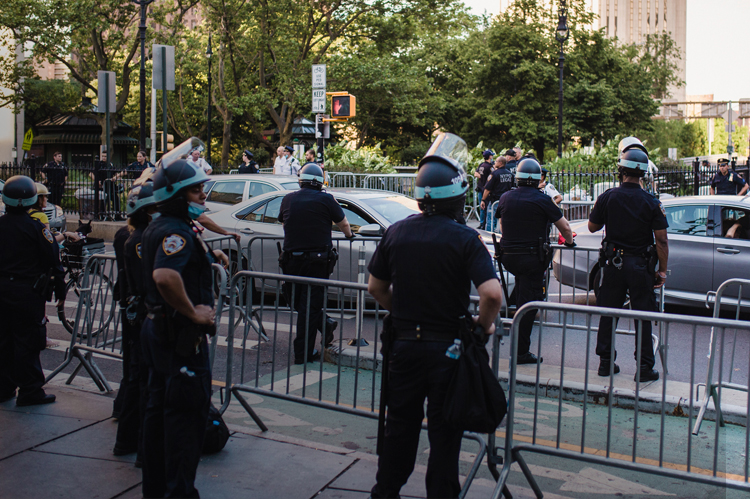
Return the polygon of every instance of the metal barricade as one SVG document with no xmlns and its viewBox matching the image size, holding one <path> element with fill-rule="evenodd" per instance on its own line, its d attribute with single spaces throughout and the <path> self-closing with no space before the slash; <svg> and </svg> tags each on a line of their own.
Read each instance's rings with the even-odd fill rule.
<svg viewBox="0 0 750 499">
<path fill-rule="evenodd" d="M 498 221 L 495 217 L 495 213 L 499 204 L 499 201 L 495 201 L 486 209 L 485 227 L 488 232 L 495 232 L 500 233 Z"/>
<path fill-rule="evenodd" d="M 122 360 L 122 340 L 120 326 L 120 310 L 114 296 L 114 287 L 117 277 L 117 267 L 114 255 L 96 254 L 90 257 L 86 264 L 81 282 L 74 326 L 69 346 L 62 364 L 52 371 L 46 378 L 47 383 L 69 365 L 74 359 L 78 359 L 79 363 L 65 383 L 70 384 L 83 366 L 100 390 L 110 392 L 112 389 L 94 359 L 94 354 Z"/>
<path fill-rule="evenodd" d="M 242 253 L 240 243 L 234 236 L 228 235 L 205 239 L 203 240 L 211 250 L 219 249 L 225 252 L 229 259 L 229 272 L 231 276 L 239 270 L 244 270 Z"/>
<path fill-rule="evenodd" d="M 227 355 L 225 386 L 230 388 L 221 408 L 223 414 L 234 396 L 263 432 L 268 428 L 250 405 L 243 394 L 251 393 L 375 420 L 378 418 L 380 391 L 380 374 L 382 363 L 379 340 L 384 312 L 367 292 L 367 284 L 259 272 L 243 271 L 233 277 L 230 284 L 229 330 L 227 340 L 230 350 L 239 350 L 241 362 L 239 369 L 234 365 L 237 354 L 231 351 Z M 292 346 L 299 325 L 306 329 L 310 327 L 311 317 L 310 311 L 312 287 L 323 286 L 323 296 L 335 294 L 332 290 L 337 289 L 339 294 L 353 294 L 357 296 L 355 315 L 329 308 L 327 300 L 323 300 L 323 319 L 329 312 L 338 323 L 331 347 L 326 347 L 323 332 L 316 346 L 326 355 L 315 361 L 305 359 L 303 364 L 295 364 Z M 268 320 L 270 343 L 264 347 L 260 338 L 252 335 L 252 327 L 234 321 L 238 315 L 249 318 L 248 310 L 257 310 L 260 321 Z M 464 437 L 477 442 L 479 448 L 468 476 L 465 481 L 460 497 L 464 497 L 486 454 L 486 445 L 482 436 L 465 432 Z M 270 298 L 253 301 L 249 292 L 239 301 L 238 291 L 247 287 L 250 280 L 260 281 L 264 289 L 274 289 L 274 294 Z M 288 303 L 299 295 L 305 302 L 306 314 L 301 315 Z M 364 261 L 360 261 L 358 276 L 364 276 Z M 353 346 L 346 347 L 345 336 L 355 340 Z M 309 351 L 308 336 L 304 335 L 304 351 Z M 308 385 L 315 385 L 315 389 L 307 389 Z M 362 339 L 370 341 L 368 345 Z"/>
<path fill-rule="evenodd" d="M 361 187 L 360 183 L 362 178 L 366 176 L 365 174 L 358 174 L 347 172 L 329 172 L 330 180 L 330 186 L 338 188 L 357 188 Z"/>
<path fill-rule="evenodd" d="M 742 321 L 540 302 L 532 302 L 521 307 L 512 321 L 507 365 L 500 365 L 499 350 L 493 351 L 493 366 L 500 372 L 507 368 L 509 401 L 504 437 L 503 456 L 494 445 L 495 435 L 490 435 L 490 467 L 503 463 L 502 469 L 493 473 L 499 479 L 492 498 L 500 498 L 513 465 L 517 463 L 539 499 L 543 494 L 534 478 L 536 468 L 527 464 L 522 454 L 532 453 L 615 467 L 649 474 L 748 491 L 750 430 L 748 404 L 734 417 L 746 427 L 726 427 L 720 434 L 720 424 L 715 424 L 713 439 L 694 437 L 691 429 L 696 407 L 693 397 L 696 376 L 701 367 L 696 355 L 701 339 L 699 332 L 712 328 L 722 337 L 730 329 L 750 333 L 750 322 Z M 659 382 L 631 382 L 624 379 L 625 373 L 601 378 L 605 383 L 592 381 L 588 366 L 591 362 L 595 319 L 603 317 L 658 322 L 663 325 L 666 345 L 672 333 L 675 342 L 689 342 L 691 357 L 682 361 L 690 366 L 682 381 L 664 372 Z M 524 314 L 535 309 L 562 314 L 560 337 L 555 339 L 555 349 L 559 351 L 559 365 L 541 364 L 519 366 L 516 362 L 520 321 Z M 585 345 L 568 336 L 570 318 L 574 315 L 584 320 L 586 336 Z M 641 365 L 642 352 L 639 341 L 634 365 Z M 579 361 L 583 353 L 584 369 L 569 367 Z M 611 337 L 613 352 L 618 347 L 614 330 Z M 639 417 L 645 411 L 657 413 L 658 417 Z M 643 436 L 650 433 L 651 442 L 639 444 Z M 576 400 L 575 404 L 563 404 L 563 399 Z M 539 334 L 539 351 L 541 345 L 544 334 Z M 721 400 L 721 383 L 717 394 Z M 623 362 L 623 370 L 631 367 Z M 565 417 L 575 417 L 564 422 Z"/>
<path fill-rule="evenodd" d="M 362 179 L 362 187 L 368 189 L 381 190 L 403 194 L 410 197 L 414 198 L 416 174 L 369 174 Z"/>
<path fill-rule="evenodd" d="M 570 221 L 581 220 L 587 220 L 595 203 L 594 201 L 561 201 L 559 206 L 561 208 L 566 219 Z"/>
<path fill-rule="evenodd" d="M 750 399 L 748 384 L 740 384 L 733 381 L 735 374 L 735 364 L 737 348 L 737 330 L 733 332 L 730 349 L 731 353 L 728 369 L 728 377 L 727 381 L 722 381 L 722 373 L 726 370 L 724 365 L 727 346 L 724 331 L 720 334 L 712 326 L 708 356 L 708 368 L 706 382 L 704 386 L 704 395 L 700 402 L 700 410 L 693 431 L 694 436 L 698 434 L 706 411 L 711 400 L 720 425 L 724 426 L 721 405 L 721 388 L 747 392 Z M 735 309 L 735 320 L 739 320 L 743 305 L 743 289 L 750 289 L 750 280 L 737 278 L 727 280 L 721 284 L 716 292 L 708 292 L 705 306 L 709 307 L 709 302 L 713 295 L 713 317 L 718 320 L 724 301 L 731 302 L 736 300 Z M 738 293 L 736 298 L 724 296 L 729 287 L 738 287 Z M 714 369 L 718 355 L 718 380 L 714 381 Z M 745 312 L 749 304 L 745 300 Z M 696 390 L 696 399 L 699 394 Z"/>
</svg>

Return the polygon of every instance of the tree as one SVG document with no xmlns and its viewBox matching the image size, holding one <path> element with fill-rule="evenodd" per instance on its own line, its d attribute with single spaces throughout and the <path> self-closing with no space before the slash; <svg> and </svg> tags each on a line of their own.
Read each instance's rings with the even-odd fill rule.
<svg viewBox="0 0 750 499">
<path fill-rule="evenodd" d="M 652 82 L 652 94 L 655 99 L 661 100 L 669 97 L 669 86 L 681 87 L 685 82 L 679 78 L 677 61 L 681 59 L 680 50 L 669 32 L 646 34 L 645 42 L 640 45 L 634 45 L 630 47 L 630 52 L 641 68 L 648 75 Z"/>
</svg>

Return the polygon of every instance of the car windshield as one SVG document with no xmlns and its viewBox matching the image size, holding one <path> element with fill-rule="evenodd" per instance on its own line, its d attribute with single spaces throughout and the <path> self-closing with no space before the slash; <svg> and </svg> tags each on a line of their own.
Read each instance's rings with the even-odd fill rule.
<svg viewBox="0 0 750 499">
<path fill-rule="evenodd" d="M 282 187 L 286 190 L 297 190 L 300 188 L 298 182 L 289 182 L 287 183 L 281 183 Z"/>
<path fill-rule="evenodd" d="M 411 215 L 421 213 L 416 200 L 403 196 L 391 196 L 387 197 L 373 198 L 363 200 L 366 204 L 392 224 L 401 220 Z"/>
</svg>

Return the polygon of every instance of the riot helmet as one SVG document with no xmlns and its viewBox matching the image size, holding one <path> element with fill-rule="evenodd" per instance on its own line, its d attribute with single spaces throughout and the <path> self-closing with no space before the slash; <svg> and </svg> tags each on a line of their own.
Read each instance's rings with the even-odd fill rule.
<svg viewBox="0 0 750 499">
<path fill-rule="evenodd" d="M 20 175 L 16 175 L 7 180 L 3 188 L 2 195 L 3 202 L 10 211 L 16 211 L 12 208 L 28 208 L 35 204 L 37 200 L 37 189 L 34 181 L 29 177 Z"/>
<path fill-rule="evenodd" d="M 542 168 L 536 159 L 529 157 L 524 157 L 518 164 L 515 175 L 516 183 L 520 186 L 525 186 L 538 187 L 540 181 L 542 176 Z"/>
<path fill-rule="evenodd" d="M 322 189 L 325 180 L 323 170 L 318 164 L 308 163 L 300 170 L 299 177 L 300 177 L 299 182 L 301 188 L 309 188 L 318 190 Z"/>
<path fill-rule="evenodd" d="M 636 137 L 632 136 L 629 136 L 624 138 L 619 142 L 618 147 L 618 160 L 625 151 L 634 148 L 641 149 L 644 153 L 648 154 L 647 150 L 640 140 Z"/>
<path fill-rule="evenodd" d="M 468 158 L 468 148 L 464 140 L 454 134 L 446 133 L 441 133 L 435 140 L 419 164 L 415 190 L 415 196 L 421 210 L 425 215 L 446 214 L 464 224 L 463 212 L 468 184 L 466 177 L 465 168 Z"/>
<path fill-rule="evenodd" d="M 153 196 L 156 203 L 159 204 L 166 203 L 172 200 L 184 198 L 184 189 L 205 182 L 210 179 L 203 170 L 192 162 L 183 159 L 178 159 L 170 164 L 166 167 L 157 168 L 153 178 Z"/>
<path fill-rule="evenodd" d="M 147 208 L 156 204 L 153 194 L 153 183 L 150 180 L 142 185 L 133 187 L 128 195 L 126 205 L 126 213 L 129 218 L 141 210 Z"/>
<path fill-rule="evenodd" d="M 618 172 L 622 175 L 634 177 L 642 177 L 648 172 L 649 166 L 649 158 L 647 153 L 639 147 L 636 146 L 624 149 L 618 160 Z"/>
</svg>

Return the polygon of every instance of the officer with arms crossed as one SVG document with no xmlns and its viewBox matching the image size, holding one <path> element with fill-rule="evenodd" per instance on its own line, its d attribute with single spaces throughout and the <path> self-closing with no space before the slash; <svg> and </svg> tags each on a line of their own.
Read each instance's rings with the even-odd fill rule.
<svg viewBox="0 0 750 499">
<path fill-rule="evenodd" d="M 749 186 L 746 181 L 739 176 L 734 170 L 729 167 L 729 160 L 725 158 L 718 159 L 719 172 L 714 177 L 711 182 L 710 191 L 711 195 L 719 194 L 738 195 L 743 195 L 747 193 Z"/>
<path fill-rule="evenodd" d="M 206 427 L 211 389 L 211 377 L 206 334 L 215 333 L 211 265 L 218 257 L 226 264 L 226 256 L 218 250 L 210 251 L 193 223 L 205 209 L 204 183 L 208 178 L 204 171 L 192 162 L 180 158 L 168 165 L 163 163 L 153 177 L 154 198 L 161 214 L 143 233 L 142 248 L 143 275 L 148 313 L 141 331 L 141 337 L 144 362 L 149 367 L 148 400 L 143 426 L 143 497 L 199 497 L 194 482 Z"/>
<path fill-rule="evenodd" d="M 569 224 L 551 198 L 538 189 L 542 170 L 538 162 L 533 158 L 524 158 L 517 165 L 515 178 L 518 188 L 504 194 L 500 199 L 497 210 L 500 230 L 503 236 L 501 240 L 501 261 L 504 267 L 515 276 L 515 286 L 516 302 L 518 308 L 529 302 L 544 300 L 545 292 L 545 273 L 550 261 L 549 233 L 550 223 L 554 223 L 564 238 L 567 246 L 574 246 L 573 237 Z M 536 310 L 531 310 L 520 320 L 517 364 L 537 363 L 543 360 L 530 352 L 531 336 Z"/>
<path fill-rule="evenodd" d="M 601 307 L 622 308 L 628 293 L 634 310 L 657 311 L 654 289 L 662 286 L 666 279 L 668 253 L 667 222 L 664 210 L 660 202 L 640 187 L 640 180 L 648 170 L 648 155 L 643 145 L 633 144 L 624 148 L 618 160 L 618 168 L 621 178 L 621 186 L 608 190 L 599 196 L 589 217 L 588 230 L 593 233 L 606 226 L 600 259 L 603 275 L 596 304 Z M 659 379 L 659 372 L 653 369 L 655 362 L 652 346 L 651 321 L 636 321 L 636 350 L 634 356 L 638 362 L 638 343 L 640 335 L 640 364 L 635 376 L 636 381 L 651 381 Z M 601 317 L 599 325 L 596 352 L 600 359 L 598 374 L 603 377 L 620 371 L 612 356 L 613 321 L 611 317 Z M 654 256 L 658 257 L 658 273 L 654 269 Z"/>
<path fill-rule="evenodd" d="M 55 401 L 55 395 L 45 393 L 42 387 L 45 381 L 38 353 L 46 347 L 45 308 L 46 280 L 58 262 L 53 249 L 54 239 L 49 230 L 29 216 L 26 210 L 37 201 L 36 185 L 28 176 L 13 176 L 6 182 L 2 194 L 7 213 L 0 218 L 0 318 L 0 402 L 5 402 L 15 398 L 18 387 L 17 407 L 51 403 Z"/>
<path fill-rule="evenodd" d="M 284 274 L 326 279 L 330 276 L 337 257 L 332 250 L 331 226 L 334 222 L 349 239 L 355 237 L 341 207 L 331 194 L 321 191 L 324 181 L 322 169 L 317 164 L 308 163 L 300 172 L 300 189 L 285 196 L 282 201 L 278 220 L 283 223 L 285 237 L 280 262 Z M 320 359 L 320 354 L 314 347 L 317 331 L 324 332 L 324 342 L 326 346 L 333 342 L 333 332 L 339 324 L 323 313 L 324 288 L 319 286 L 285 283 L 286 293 L 298 315 L 297 320 L 297 333 L 293 343 L 295 365 Z M 310 310 L 307 309 L 308 289 L 310 293 Z"/>
<path fill-rule="evenodd" d="M 446 350 L 452 346 L 469 311 L 471 282 L 475 284 L 480 297 L 479 316 L 472 318 L 488 334 L 494 333 L 494 322 L 501 305 L 502 290 L 486 247 L 478 233 L 464 224 L 463 211 L 468 184 L 464 168 L 468 156 L 465 142 L 453 134 L 440 134 L 420 163 L 416 183 L 416 195 L 422 214 L 408 217 L 387 229 L 369 265 L 370 276 L 368 290 L 381 305 L 391 312 L 394 334 L 389 363 L 389 389 L 386 395 L 387 411 L 384 437 L 378 463 L 377 482 L 372 491 L 372 498 L 397 498 L 401 488 L 407 481 L 414 468 L 426 398 L 430 452 L 426 477 L 427 498 L 455 498 L 459 495 L 458 462 L 462 433 L 445 422 L 442 415 L 443 400 L 458 361 L 445 355 Z"/>
</svg>

